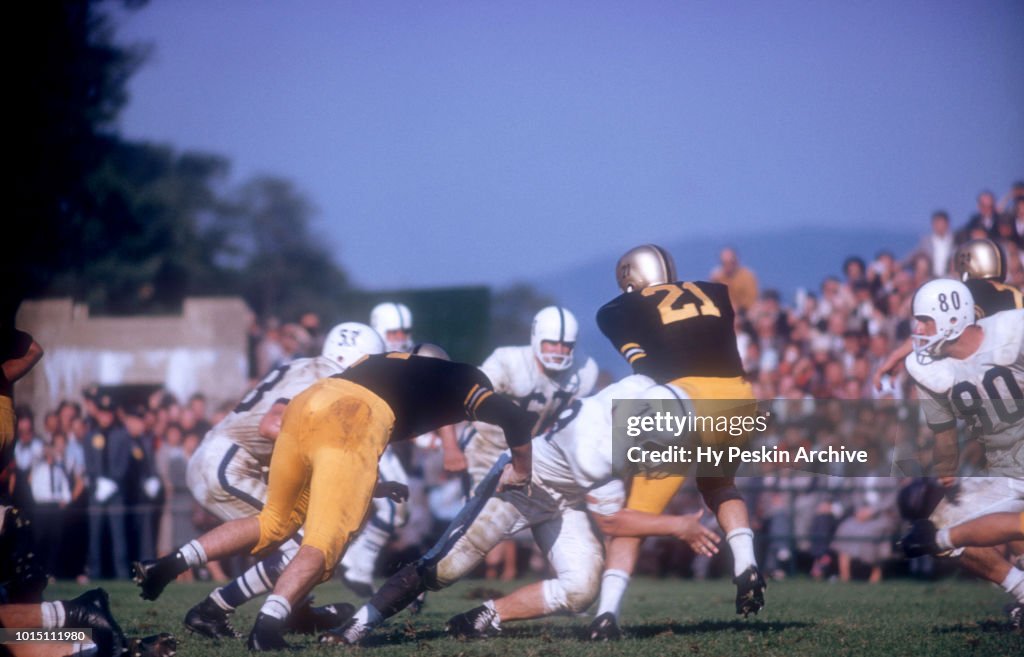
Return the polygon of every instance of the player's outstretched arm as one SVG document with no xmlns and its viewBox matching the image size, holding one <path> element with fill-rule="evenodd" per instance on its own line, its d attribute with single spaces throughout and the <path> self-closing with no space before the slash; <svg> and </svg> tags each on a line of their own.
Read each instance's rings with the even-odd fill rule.
<svg viewBox="0 0 1024 657">
<path fill-rule="evenodd" d="M 1014 540 L 1024 540 L 1024 514 L 1016 513 L 995 513 L 949 528 L 949 543 L 956 547 L 965 546 L 997 546 Z"/>
<path fill-rule="evenodd" d="M 623 508 L 611 514 L 601 514 L 594 511 L 590 512 L 599 529 L 607 536 L 643 537 L 652 536 L 672 536 L 686 543 L 698 554 L 711 556 L 717 553 L 720 537 L 713 531 L 701 525 L 700 518 L 703 514 L 703 510 L 690 514 L 676 516 L 672 515 L 657 515 Z"/>
</svg>

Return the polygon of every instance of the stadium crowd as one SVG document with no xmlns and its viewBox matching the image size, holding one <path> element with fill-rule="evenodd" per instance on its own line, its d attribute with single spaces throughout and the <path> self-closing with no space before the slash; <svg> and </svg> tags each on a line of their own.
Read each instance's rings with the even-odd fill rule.
<svg viewBox="0 0 1024 657">
<path fill-rule="evenodd" d="M 955 248 L 969 239 L 988 238 L 998 243 L 1006 255 L 1006 285 L 1024 288 L 1024 183 L 1017 183 L 1000 205 L 990 191 L 978 194 L 978 211 L 955 231 L 946 212 L 936 212 L 918 247 L 902 257 L 882 248 L 868 261 L 852 254 L 840 266 L 841 275 L 826 275 L 816 291 L 797 290 L 793 304 L 785 304 L 778 290 L 760 289 L 756 274 L 743 266 L 735 249 L 725 248 L 711 279 L 729 284 L 737 314 L 738 349 L 758 400 L 775 400 L 780 421 L 757 441 L 787 449 L 838 444 L 867 449 L 875 467 L 870 476 L 825 478 L 790 470 L 765 469 L 738 480 L 750 508 L 764 570 L 775 578 L 806 571 L 816 577 L 850 579 L 861 564 L 870 580 L 879 582 L 901 524 L 894 499 L 902 482 L 878 436 L 922 442 L 928 433 L 924 423 L 900 413 L 899 401 L 914 399 L 915 389 L 901 366 L 876 378 L 886 357 L 910 336 L 913 292 L 930 279 L 951 275 Z M 186 482 L 187 463 L 209 428 L 231 411 L 231 406 L 210 409 L 200 393 L 181 401 L 163 389 L 142 400 L 118 400 L 102 388 L 90 387 L 76 400 L 61 400 L 53 410 L 17 406 L 15 464 L 0 492 L 33 519 L 37 550 L 47 571 L 60 578 L 128 577 L 128 563 L 147 555 L 163 554 L 214 526 L 218 520 L 193 501 Z M 410 476 L 410 519 L 391 541 L 383 566 L 410 560 L 429 547 L 460 507 L 466 487 L 461 474 L 446 471 L 439 438 L 399 444 L 395 449 Z M 254 383 L 274 367 L 300 357 L 318 355 L 323 340 L 317 315 L 308 312 L 292 324 L 268 317 L 250 330 L 250 377 Z M 677 540 L 648 540 L 640 567 L 654 574 L 676 573 L 704 577 L 727 570 L 714 558 L 696 556 Z M 703 505 L 697 491 L 689 484 L 676 496 L 670 511 L 683 514 Z M 195 575 L 222 580 L 243 570 L 247 563 L 211 563 Z M 520 543 L 519 561 L 532 569 L 544 569 L 543 560 L 530 541 Z M 514 578 L 514 562 L 502 571 Z M 927 557 L 914 567 L 929 569 Z M 980 450 L 967 458 L 981 459 Z"/>
</svg>

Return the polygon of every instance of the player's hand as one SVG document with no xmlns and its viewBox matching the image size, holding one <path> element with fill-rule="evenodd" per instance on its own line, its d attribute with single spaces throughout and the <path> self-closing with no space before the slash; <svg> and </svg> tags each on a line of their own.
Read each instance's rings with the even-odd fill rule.
<svg viewBox="0 0 1024 657">
<path fill-rule="evenodd" d="M 397 503 L 401 503 L 408 499 L 409 495 L 409 489 L 407 485 L 397 482 L 384 481 L 376 483 L 373 496 L 379 498 L 386 497 Z"/>
<path fill-rule="evenodd" d="M 497 486 L 497 491 L 500 492 L 511 489 L 528 489 L 530 481 L 530 473 L 522 473 L 516 470 L 513 465 L 510 463 L 505 465 Z"/>
<path fill-rule="evenodd" d="M 958 482 L 958 477 L 954 476 L 943 476 L 936 479 L 937 483 L 944 488 L 948 489 L 956 486 Z"/>
<path fill-rule="evenodd" d="M 445 472 L 452 473 L 459 473 L 468 470 L 468 462 L 464 454 L 461 450 L 457 449 L 445 449 L 443 453 L 443 468 Z"/>
<path fill-rule="evenodd" d="M 695 513 L 679 516 L 679 524 L 673 536 L 686 543 L 698 554 L 711 557 L 719 551 L 717 545 L 721 540 L 718 534 L 701 524 L 700 519 L 704 512 L 703 508 Z"/>
</svg>

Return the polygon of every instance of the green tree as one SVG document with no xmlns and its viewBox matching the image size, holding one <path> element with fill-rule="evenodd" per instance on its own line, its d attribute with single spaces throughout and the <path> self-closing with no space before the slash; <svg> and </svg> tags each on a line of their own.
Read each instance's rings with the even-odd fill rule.
<svg viewBox="0 0 1024 657">
<path fill-rule="evenodd" d="M 13 146 L 14 182 L 11 191 L 13 204 L 2 268 L 4 294 L 7 307 L 26 295 L 42 293 L 78 249 L 82 233 L 93 216 L 87 181 L 118 141 L 113 135 L 116 116 L 127 100 L 126 82 L 144 58 L 141 51 L 114 45 L 110 20 L 98 7 L 101 3 L 87 0 L 20 3 L 13 9 L 8 24 L 21 35 L 22 55 L 11 65 L 14 97 L 11 126 Z M 127 8 L 141 7 L 141 2 L 123 2 Z"/>
<path fill-rule="evenodd" d="M 262 176 L 249 181 L 238 191 L 236 203 L 240 228 L 233 236 L 235 248 L 244 256 L 245 264 L 241 269 L 241 291 L 257 314 L 295 317 L 306 310 L 331 315 L 336 314 L 339 294 L 349 288 L 347 277 L 334 263 L 323 243 L 312 232 L 310 226 L 314 210 L 313 206 L 289 181 L 271 176 Z"/>
</svg>

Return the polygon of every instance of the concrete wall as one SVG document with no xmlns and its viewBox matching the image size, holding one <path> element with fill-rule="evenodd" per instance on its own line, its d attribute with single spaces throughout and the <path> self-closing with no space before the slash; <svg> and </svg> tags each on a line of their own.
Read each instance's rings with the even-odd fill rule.
<svg viewBox="0 0 1024 657">
<path fill-rule="evenodd" d="M 15 326 L 31 334 L 46 352 L 43 360 L 15 387 L 16 403 L 30 403 L 38 418 L 64 398 L 80 400 L 82 388 L 91 383 L 106 385 L 141 384 L 161 384 L 183 401 L 191 394 L 200 392 L 206 395 L 211 409 L 223 402 L 237 400 L 245 391 L 247 384 L 246 333 L 253 314 L 241 298 L 186 298 L 181 316 L 90 317 L 87 306 L 73 303 L 71 298 L 23 302 Z"/>
</svg>

